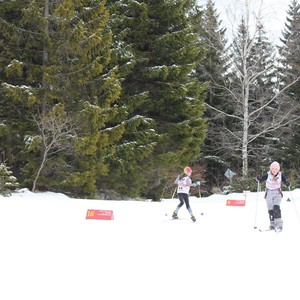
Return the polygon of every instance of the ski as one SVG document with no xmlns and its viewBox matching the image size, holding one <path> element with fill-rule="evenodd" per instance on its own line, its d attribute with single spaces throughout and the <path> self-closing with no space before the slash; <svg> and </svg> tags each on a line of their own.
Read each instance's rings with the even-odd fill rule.
<svg viewBox="0 0 300 300">
<path fill-rule="evenodd" d="M 259 227 L 259 231 L 262 232 L 274 231 L 274 232 L 278 233 L 282 231 L 282 228 L 277 228 L 273 229 L 267 228 L 269 229 L 260 229 Z"/>
<path fill-rule="evenodd" d="M 174 222 L 178 221 L 176 222 L 181 222 L 185 221 L 186 222 L 197 223 L 197 220 L 195 221 L 192 220 L 187 218 L 169 218 L 164 221 L 167 221 Z"/>
<path fill-rule="evenodd" d="M 267 228 L 269 229 L 259 229 L 260 232 L 263 232 L 274 231 L 274 229 Z"/>
<path fill-rule="evenodd" d="M 170 219 L 177 220 L 181 218 L 178 217 L 176 218 L 172 218 Z M 167 217 L 171 216 L 167 213 L 165 213 L 165 216 Z M 204 212 L 202 212 L 201 211 L 200 216 L 203 216 L 204 214 Z"/>
<path fill-rule="evenodd" d="M 165 213 L 165 217 L 167 217 L 169 221 L 178 220 L 189 220 L 186 218 L 179 218 L 178 216 L 176 217 L 171 217 L 170 219 L 170 215 L 167 213 Z M 191 221 L 194 223 L 198 222 L 197 221 L 195 217 L 195 219 L 191 218 Z M 200 216 L 202 216 L 205 214 L 202 212 L 201 211 Z"/>
</svg>

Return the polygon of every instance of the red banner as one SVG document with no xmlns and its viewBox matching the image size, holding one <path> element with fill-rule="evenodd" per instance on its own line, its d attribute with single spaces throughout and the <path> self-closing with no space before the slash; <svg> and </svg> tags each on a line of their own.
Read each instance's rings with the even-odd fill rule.
<svg viewBox="0 0 300 300">
<path fill-rule="evenodd" d="M 87 210 L 86 219 L 109 220 L 113 220 L 114 218 L 113 211 L 111 210 L 101 210 L 89 209 Z"/>
<path fill-rule="evenodd" d="M 245 206 L 246 202 L 245 200 L 235 200 L 229 199 L 226 201 L 226 205 L 229 206 Z"/>
</svg>

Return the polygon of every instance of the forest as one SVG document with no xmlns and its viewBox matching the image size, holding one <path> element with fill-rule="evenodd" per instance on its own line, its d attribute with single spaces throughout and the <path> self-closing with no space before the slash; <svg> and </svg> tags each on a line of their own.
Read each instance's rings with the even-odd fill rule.
<svg viewBox="0 0 300 300">
<path fill-rule="evenodd" d="M 193 168 L 192 181 L 201 180 L 201 189 L 193 193 L 209 194 L 230 191 L 256 190 L 257 184 L 254 178 L 268 171 L 270 163 L 275 160 L 280 163 L 282 172 L 290 179 L 293 188 L 300 187 L 300 124 L 300 6 L 297 0 L 290 1 L 279 44 L 275 45 L 271 42 L 265 27 L 263 15 L 259 8 L 254 13 L 249 7 L 250 0 L 241 0 L 243 8 L 237 19 L 237 28 L 225 28 L 213 1 L 209 0 L 202 6 L 193 0 L 0 0 L 0 194 L 20 186 L 35 191 L 51 191 L 64 193 L 72 197 L 103 199 L 151 199 L 155 201 L 172 196 L 176 177 L 187 164 Z M 228 39 L 228 30 L 233 33 Z"/>
</svg>

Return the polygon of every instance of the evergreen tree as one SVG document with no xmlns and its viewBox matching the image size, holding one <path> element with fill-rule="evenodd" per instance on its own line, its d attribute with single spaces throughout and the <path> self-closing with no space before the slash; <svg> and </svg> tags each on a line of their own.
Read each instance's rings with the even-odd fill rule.
<svg viewBox="0 0 300 300">
<path fill-rule="evenodd" d="M 134 115 L 142 116 L 155 123 L 153 130 L 160 136 L 153 152 L 141 162 L 144 172 L 140 176 L 144 176 L 148 183 L 147 189 L 142 195 L 156 200 L 160 197 L 166 174 L 173 167 L 181 166 L 196 159 L 200 153 L 200 147 L 203 142 L 205 134 L 205 125 L 202 117 L 204 109 L 203 104 L 203 94 L 205 87 L 193 75 L 196 64 L 202 57 L 201 49 L 197 43 L 196 35 L 188 17 L 190 8 L 187 1 L 179 1 L 147 0 L 147 1 L 134 1 L 134 11 L 127 11 L 128 22 L 134 19 L 134 28 L 130 27 L 126 40 L 130 45 L 136 59 L 131 72 L 126 77 L 123 82 L 126 95 L 142 95 L 135 100 L 132 113 Z M 123 5 L 127 4 L 131 2 L 124 1 Z"/>
<path fill-rule="evenodd" d="M 108 26 L 109 15 L 105 1 L 93 1 L 89 0 L 75 1 L 68 0 L 62 1 L 48 1 L 44 2 L 28 1 L 19 14 L 16 6 L 10 5 L 10 14 L 1 11 L 2 27 L 5 33 L 5 46 L 2 51 L 5 55 L 1 62 L 2 94 L 6 106 L 11 108 L 14 113 L 23 106 L 29 112 L 21 113 L 17 123 L 28 122 L 29 128 L 23 127 L 17 130 L 20 138 L 19 144 L 24 150 L 23 138 L 27 137 L 26 141 L 34 141 L 33 136 L 40 134 L 33 121 L 29 116 L 37 110 L 46 115 L 50 112 L 53 106 L 62 103 L 68 115 L 73 117 L 77 135 L 73 137 L 74 150 L 67 153 L 61 153 L 52 159 L 44 168 L 42 176 L 48 177 L 46 188 L 54 187 L 67 190 L 79 195 L 94 195 L 97 180 L 108 173 L 109 167 L 107 159 L 110 154 L 114 152 L 115 144 L 120 138 L 124 130 L 124 126 L 120 124 L 107 128 L 107 124 L 118 114 L 117 102 L 120 95 L 121 88 L 116 67 L 110 66 L 112 34 Z M 19 151 L 17 156 L 23 159 L 22 172 L 27 178 L 27 183 L 32 182 L 41 160 L 39 149 L 29 147 L 30 151 Z M 11 20 L 13 14 L 17 14 L 17 19 Z M 9 41 L 9 32 L 15 42 Z"/>
<path fill-rule="evenodd" d="M 282 32 L 282 36 L 281 40 L 282 44 L 279 48 L 280 59 L 283 69 L 282 79 L 284 86 L 294 82 L 295 78 L 298 78 L 300 73 L 300 51 L 299 47 L 300 39 L 300 5 L 297 0 L 292 0 L 287 12 L 287 16 L 284 29 Z M 300 95 L 300 82 L 299 80 L 292 85 L 292 86 L 288 88 L 287 94 L 293 97 L 295 94 Z"/>
<path fill-rule="evenodd" d="M 148 197 L 158 198 L 165 174 L 173 166 L 181 167 L 188 162 L 192 162 L 200 153 L 200 147 L 205 137 L 205 123 L 202 117 L 204 109 L 203 98 L 205 88 L 194 75 L 195 67 L 203 55 L 188 16 L 193 1 L 133 1 L 122 1 L 120 7 L 112 6 L 112 22 L 108 24 L 109 16 L 105 1 L 70 1 L 7 1 L 3 0 L 0 7 L 0 46 L 1 114 L 3 118 L 1 129 L 1 150 L 22 177 L 23 184 L 32 184 L 41 161 L 42 149 L 36 141 L 40 140 L 41 132 L 34 121 L 38 112 L 46 117 L 58 103 L 65 109 L 65 115 L 72 117 L 76 133 L 73 137 L 73 150 L 54 155 L 44 167 L 36 186 L 68 191 L 80 195 L 92 195 L 97 188 L 115 187 L 129 194 L 137 194 L 141 192 Z M 119 19 L 114 14 L 124 8 Z M 111 38 L 117 32 L 116 39 Z M 110 4 L 118 4 L 117 0 Z"/>
<path fill-rule="evenodd" d="M 5 195 L 3 196 L 8 196 L 12 190 L 19 186 L 16 177 L 12 176 L 13 171 L 10 171 L 10 168 L 5 165 L 7 164 L 1 163 L 0 166 L 0 194 Z"/>
<path fill-rule="evenodd" d="M 300 3 L 296 0 L 292 0 L 289 6 L 286 19 L 285 26 L 282 32 L 281 45 L 279 46 L 280 62 L 281 62 L 280 73 L 281 85 L 285 90 L 283 97 L 286 103 L 293 106 L 297 109 L 296 113 L 299 117 L 300 102 L 299 104 L 300 92 L 300 16 Z M 300 163 L 298 158 L 298 154 L 300 151 L 299 137 L 300 133 L 299 120 L 297 120 L 287 127 L 281 140 L 280 147 L 278 153 L 282 159 L 286 167 L 294 170 L 298 170 Z M 300 185 L 300 177 L 296 171 L 293 180 L 295 184 Z"/>
<path fill-rule="evenodd" d="M 28 1 L 2 1 L 0 7 L 0 115 L 1 119 L 0 134 L 0 151 L 6 162 L 11 165 L 14 173 L 20 174 L 20 181 L 23 177 L 20 169 L 25 165 L 20 153 L 24 147 L 23 140 L 24 136 L 33 130 L 32 125 L 29 119 L 32 105 L 37 102 L 30 88 L 36 83 L 30 78 L 29 80 L 23 79 L 28 75 L 29 67 L 24 65 L 23 58 L 31 53 L 32 49 L 23 49 L 25 39 L 33 34 L 21 25 L 22 12 L 28 5 Z M 38 32 L 35 37 L 39 38 Z"/>
<path fill-rule="evenodd" d="M 201 16 L 202 26 L 200 24 L 199 38 L 205 47 L 206 58 L 197 66 L 197 76 L 201 82 L 209 82 L 209 87 L 205 103 L 207 107 L 205 114 L 205 118 L 207 118 L 208 130 L 203 149 L 204 158 L 203 160 L 210 172 L 206 176 L 207 181 L 216 186 L 224 177 L 224 172 L 228 167 L 228 158 L 226 154 L 229 149 L 224 149 L 220 133 L 224 128 L 225 116 L 212 108 L 217 108 L 219 111 L 230 112 L 230 104 L 224 88 L 226 78 L 228 62 L 227 61 L 227 40 L 225 36 L 226 30 L 222 25 L 222 21 L 219 20 L 219 15 L 212 0 L 208 0 L 203 10 L 203 15 Z M 198 7 L 198 15 L 201 11 Z"/>
<path fill-rule="evenodd" d="M 143 2 L 139 3 L 135 1 L 117 1 L 111 0 L 108 2 L 111 17 L 109 24 L 113 32 L 112 49 L 112 63 L 118 65 L 122 86 L 121 94 L 119 104 L 119 111 L 116 117 L 111 123 L 113 125 L 122 121 L 125 129 L 123 136 L 117 143 L 114 154 L 109 156 L 111 171 L 108 176 L 103 178 L 99 184 L 100 189 L 113 189 L 122 194 L 129 197 L 139 196 L 142 190 L 147 186 L 147 182 L 143 174 L 145 170 L 142 162 L 153 152 L 158 136 L 154 128 L 154 120 L 136 111 L 147 97 L 147 92 L 136 89 L 138 82 L 129 79 L 131 73 L 135 72 L 135 66 L 142 62 L 142 57 L 138 56 L 134 48 L 134 42 L 133 37 L 143 30 L 142 23 L 146 6 Z"/>
</svg>

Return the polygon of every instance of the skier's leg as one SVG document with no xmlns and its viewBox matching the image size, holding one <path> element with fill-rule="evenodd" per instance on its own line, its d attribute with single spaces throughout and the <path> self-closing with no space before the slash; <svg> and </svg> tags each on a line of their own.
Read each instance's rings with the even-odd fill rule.
<svg viewBox="0 0 300 300">
<path fill-rule="evenodd" d="M 188 194 L 184 194 L 183 197 L 186 207 L 191 216 L 192 221 L 195 222 L 196 220 L 195 216 L 194 216 L 191 208 L 189 202 L 189 198 Z"/>
<path fill-rule="evenodd" d="M 283 225 L 283 222 L 281 218 L 281 209 L 279 205 L 274 205 L 274 222 L 275 228 L 280 229 L 282 229 Z"/>
<path fill-rule="evenodd" d="M 184 197 L 185 194 L 181 193 L 178 193 L 178 197 L 180 202 L 178 205 L 176 209 L 177 211 L 178 212 L 180 208 L 184 205 L 185 202 Z"/>
<path fill-rule="evenodd" d="M 278 193 L 274 199 L 274 208 L 273 206 L 274 212 L 274 219 L 275 229 L 277 229 L 281 230 L 283 226 L 283 223 L 281 214 L 281 210 L 280 206 L 282 198 L 282 194 L 280 193 Z"/>
<path fill-rule="evenodd" d="M 178 192 L 178 197 L 180 202 L 173 213 L 172 216 L 173 219 L 177 219 L 178 217 L 178 213 L 179 209 L 183 206 L 184 202 L 184 200 L 183 195 L 185 194 L 179 193 Z"/>
<path fill-rule="evenodd" d="M 266 192 L 265 196 L 268 212 L 268 214 L 270 222 L 270 229 L 275 229 L 274 216 L 274 212 L 273 205 L 274 207 L 273 198 L 273 191 L 271 190 L 266 190 Z"/>
<path fill-rule="evenodd" d="M 269 217 L 270 223 L 270 229 L 274 229 L 275 228 L 274 225 L 275 227 L 274 220 L 274 210 L 272 209 L 270 210 L 268 210 Z"/>
</svg>

